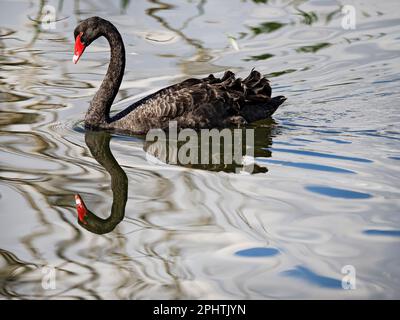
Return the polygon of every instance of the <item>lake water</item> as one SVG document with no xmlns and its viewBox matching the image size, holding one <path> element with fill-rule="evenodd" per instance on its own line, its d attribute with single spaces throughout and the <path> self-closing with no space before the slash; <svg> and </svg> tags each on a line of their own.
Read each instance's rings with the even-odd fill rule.
<svg viewBox="0 0 400 320">
<path fill-rule="evenodd" d="M 400 298 L 400 28 L 400 1 L 232 1 L 155 1 L 1 1 L 0 20 L 0 298 L 169 299 L 200 299 Z M 82 123 L 86 110 L 106 71 L 109 59 L 108 42 L 99 39 L 89 47 L 77 65 L 72 64 L 73 31 L 78 21 L 94 15 L 105 17 L 115 24 L 123 36 L 127 52 L 126 72 L 115 109 L 119 109 L 146 94 L 189 77 L 200 77 L 230 69 L 244 77 L 254 67 L 270 79 L 274 95 L 285 95 L 288 99 L 272 118 L 256 126 L 256 163 L 262 170 L 255 174 L 241 174 L 213 167 L 193 168 L 150 161 L 142 138 L 84 131 Z M 116 221 L 107 220 L 115 230 L 87 230 L 78 222 L 74 198 L 76 192 L 81 195 L 90 210 L 104 218 L 109 217 L 112 203 L 127 205 Z M 46 29 L 38 23 L 44 5 L 52 5 L 58 18 L 54 29 Z M 353 5 L 356 11 L 356 29 L 343 29 L 341 5 Z M 348 270 L 356 281 L 353 290 L 343 290 L 342 280 Z M 112 190 L 108 169 L 121 190 Z"/>
</svg>

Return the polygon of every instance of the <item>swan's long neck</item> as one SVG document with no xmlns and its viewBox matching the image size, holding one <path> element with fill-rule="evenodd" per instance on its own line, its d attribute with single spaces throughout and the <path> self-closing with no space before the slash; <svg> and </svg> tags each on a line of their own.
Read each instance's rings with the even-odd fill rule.
<svg viewBox="0 0 400 320">
<path fill-rule="evenodd" d="M 128 180 L 127 176 L 112 154 L 110 148 L 110 141 L 111 137 L 109 133 L 102 131 L 92 131 L 88 130 L 85 135 L 85 140 L 93 156 L 105 169 L 111 175 L 111 187 L 113 195 L 113 200 L 110 217 L 104 219 L 99 217 L 88 209 L 80 224 L 91 232 L 98 234 L 104 234 L 110 232 L 123 220 L 125 213 L 125 208 L 128 197 Z"/>
<path fill-rule="evenodd" d="M 106 74 L 99 89 L 93 98 L 85 117 L 85 126 L 95 128 L 110 122 L 110 109 L 119 89 L 123 77 L 125 66 L 125 50 L 122 38 L 117 29 L 110 23 L 106 22 L 101 26 L 102 30 L 101 34 L 108 40 L 111 50 L 111 57 L 108 69 Z"/>
</svg>

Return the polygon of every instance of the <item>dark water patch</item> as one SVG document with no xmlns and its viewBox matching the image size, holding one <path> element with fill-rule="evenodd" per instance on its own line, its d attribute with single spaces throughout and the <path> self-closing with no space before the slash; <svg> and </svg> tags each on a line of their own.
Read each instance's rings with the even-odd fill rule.
<svg viewBox="0 0 400 320">
<path fill-rule="evenodd" d="M 369 136 L 382 138 L 396 140 L 400 140 L 400 138 L 391 136 L 392 135 L 399 135 L 399 132 L 390 130 L 386 131 L 378 130 L 369 129 L 371 130 L 365 129 L 367 130 L 350 130 L 347 132 L 354 134 L 356 134 L 364 136 Z"/>
<path fill-rule="evenodd" d="M 272 88 L 274 92 L 280 91 L 284 91 L 280 89 L 285 89 L 292 88 L 292 85 L 272 85 Z"/>
<path fill-rule="evenodd" d="M 376 96 L 385 97 L 390 96 L 398 94 L 394 92 L 384 92 L 382 93 L 377 93 Z"/>
<path fill-rule="evenodd" d="M 144 137 L 143 136 L 131 135 L 126 135 L 115 133 L 112 134 L 113 139 L 121 141 L 127 141 L 142 142 L 144 141 Z"/>
<path fill-rule="evenodd" d="M 349 132 L 354 133 L 375 133 L 378 131 L 374 129 L 366 129 L 364 130 L 349 130 Z"/>
<path fill-rule="evenodd" d="M 386 132 L 387 134 L 400 135 L 400 132 L 396 131 L 388 130 Z"/>
<path fill-rule="evenodd" d="M 274 248 L 258 247 L 254 247 L 254 248 L 245 249 L 235 252 L 235 256 L 236 255 L 244 257 L 269 257 L 274 256 L 279 254 L 279 250 L 278 250 Z"/>
<path fill-rule="evenodd" d="M 367 199 L 373 197 L 369 194 L 345 189 L 336 188 L 325 186 L 314 185 L 310 185 L 305 187 L 307 190 L 312 192 L 326 196 L 335 198 L 352 199 Z"/>
<path fill-rule="evenodd" d="M 381 236 L 396 237 L 400 237 L 400 230 L 384 230 L 374 229 L 371 229 L 363 231 L 364 234 L 374 236 Z"/>
<path fill-rule="evenodd" d="M 282 124 L 284 125 L 297 127 L 314 128 L 319 128 L 322 126 L 307 124 L 302 124 L 294 123 L 290 121 L 286 120 L 282 120 Z"/>
<path fill-rule="evenodd" d="M 399 141 L 400 139 L 400 138 L 388 136 L 389 135 L 384 135 L 377 133 L 366 133 L 363 135 L 369 136 L 383 138 L 388 139 L 395 140 Z"/>
<path fill-rule="evenodd" d="M 0 37 L 5 37 L 17 32 L 18 31 L 13 30 L 8 28 L 0 27 Z"/>
<path fill-rule="evenodd" d="M 274 142 L 275 145 L 279 145 L 292 146 L 304 146 L 304 144 L 298 144 L 287 142 L 281 142 L 277 141 L 279 142 Z"/>
<path fill-rule="evenodd" d="M 11 102 L 24 101 L 29 99 L 29 97 L 27 97 L 20 95 L 12 93 L 6 92 L 0 92 L 0 102 Z"/>
<path fill-rule="evenodd" d="M 326 21 L 327 25 L 331 20 L 332 22 L 332 19 L 341 14 L 341 9 L 336 9 L 338 10 L 335 10 L 329 13 L 326 17 Z"/>
<path fill-rule="evenodd" d="M 86 131 L 86 129 L 85 129 L 83 121 L 80 122 L 76 124 L 72 127 L 72 130 L 79 133 L 83 133 L 83 135 Z"/>
<path fill-rule="evenodd" d="M 305 88 L 303 89 L 293 89 L 289 91 L 292 93 L 303 93 L 311 90 L 309 88 Z"/>
<path fill-rule="evenodd" d="M 315 53 L 322 49 L 330 46 L 332 44 L 328 43 L 324 42 L 325 43 L 319 43 L 314 45 L 304 46 L 300 47 L 296 49 L 296 52 L 301 53 Z"/>
<path fill-rule="evenodd" d="M 325 87 L 334 87 L 339 86 L 348 85 L 356 83 L 357 82 L 339 82 L 341 83 L 337 83 L 325 85 Z"/>
<path fill-rule="evenodd" d="M 302 150 L 289 149 L 279 148 L 273 148 L 269 149 L 273 152 L 281 152 L 297 154 L 303 155 L 310 156 L 325 158 L 342 160 L 346 160 L 350 161 L 366 163 L 372 163 L 373 161 L 368 159 L 353 157 L 343 156 L 331 154 Z"/>
<path fill-rule="evenodd" d="M 265 33 L 270 33 L 275 31 L 281 28 L 286 25 L 286 24 L 278 22 L 266 22 L 262 23 L 257 26 L 249 27 L 253 34 L 253 36 L 256 36 Z"/>
<path fill-rule="evenodd" d="M 109 132 L 113 138 L 114 139 L 120 141 L 127 141 L 143 142 L 144 138 L 140 136 L 121 134 L 117 132 L 111 131 Z M 83 134 L 87 133 L 87 129 L 85 128 L 84 121 L 81 121 L 72 126 L 73 131 Z"/>
<path fill-rule="evenodd" d="M 375 84 L 388 83 L 400 81 L 400 78 L 393 78 L 395 79 L 383 80 L 377 80 L 372 82 L 372 84 Z"/>
<path fill-rule="evenodd" d="M 347 141 L 336 139 L 330 138 L 326 138 L 322 140 L 333 142 L 339 144 L 350 144 L 353 142 Z"/>
<path fill-rule="evenodd" d="M 0 111 L 0 126 L 2 125 L 19 124 L 32 124 L 37 122 L 41 119 L 44 118 L 39 115 L 40 114 L 33 113 L 11 112 L 6 112 Z"/>
<path fill-rule="evenodd" d="M 351 174 L 355 174 L 355 172 L 350 170 L 335 167 L 324 165 L 315 164 L 311 163 L 297 162 L 284 161 L 267 159 L 260 159 L 260 161 L 267 163 L 275 164 L 279 164 L 287 167 L 302 168 L 300 169 L 312 170 L 328 172 L 341 173 Z"/>
<path fill-rule="evenodd" d="M 46 103 L 45 103 L 39 103 L 29 106 L 27 106 L 26 109 L 35 110 L 52 110 L 61 109 L 67 107 L 67 105 L 65 104 Z"/>
<path fill-rule="evenodd" d="M 342 282 L 337 279 L 320 275 L 303 266 L 296 266 L 294 269 L 288 270 L 281 273 L 284 276 L 296 278 L 303 280 L 313 285 L 317 285 L 317 286 L 326 288 L 335 289 L 342 289 Z"/>
<path fill-rule="evenodd" d="M 242 59 L 245 61 L 253 61 L 266 60 L 273 57 L 274 56 L 273 54 L 265 53 L 266 54 L 255 55 L 248 57 L 250 58 Z"/>
<path fill-rule="evenodd" d="M 264 75 L 265 77 L 270 78 L 277 77 L 282 75 L 291 73 L 297 71 L 296 69 L 288 69 L 284 70 L 270 73 Z M 294 91 L 296 90 L 292 90 L 292 92 Z M 305 89 L 304 91 L 306 91 Z"/>
<path fill-rule="evenodd" d="M 398 156 L 391 156 L 387 158 L 390 158 L 388 159 L 396 160 L 400 160 L 400 157 Z"/>
<path fill-rule="evenodd" d="M 29 67 L 41 67 L 31 62 L 26 59 L 21 58 L 13 56 L 1 56 L 0 59 L 0 64 L 4 66 L 11 67 L 22 67 L 20 66 Z"/>
<path fill-rule="evenodd" d="M 308 139 L 300 138 L 293 138 L 293 140 L 298 141 L 306 142 L 308 143 L 312 143 L 316 142 L 316 141 Z"/>
<path fill-rule="evenodd" d="M 87 89 L 94 88 L 94 86 L 90 83 L 89 82 L 65 79 L 66 80 L 59 79 L 57 80 L 50 80 L 42 81 L 41 83 L 47 86 L 55 87 L 72 88 Z"/>
<path fill-rule="evenodd" d="M 342 134 L 342 132 L 337 130 L 327 130 L 321 129 L 317 129 L 313 131 L 316 132 L 323 133 L 332 134 Z"/>
<path fill-rule="evenodd" d="M 301 22 L 304 24 L 308 25 L 312 25 L 314 23 L 318 21 L 318 16 L 315 12 L 311 11 L 310 12 L 306 12 L 297 8 L 298 13 L 297 14 L 298 16 L 299 14 L 302 18 Z"/>
</svg>

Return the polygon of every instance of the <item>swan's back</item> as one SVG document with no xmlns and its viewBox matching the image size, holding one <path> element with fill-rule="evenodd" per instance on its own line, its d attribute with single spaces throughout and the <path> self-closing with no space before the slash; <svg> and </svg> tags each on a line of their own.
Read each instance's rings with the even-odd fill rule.
<svg viewBox="0 0 400 320">
<path fill-rule="evenodd" d="M 138 133 L 144 133 L 153 128 L 167 128 L 169 121 L 177 121 L 178 128 L 195 128 L 193 129 L 224 127 L 249 123 L 270 117 L 286 99 L 283 95 L 271 99 L 271 88 L 268 80 L 254 69 L 246 79 L 236 78 L 233 72 L 227 71 L 222 78 L 216 78 L 212 74 L 202 79 L 188 79 L 182 82 L 163 89 L 135 103 L 114 118 L 113 127 Z"/>
</svg>

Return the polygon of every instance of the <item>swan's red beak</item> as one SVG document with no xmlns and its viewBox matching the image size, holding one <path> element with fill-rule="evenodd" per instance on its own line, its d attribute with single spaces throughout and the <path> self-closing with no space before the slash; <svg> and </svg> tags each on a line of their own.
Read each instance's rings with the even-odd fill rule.
<svg viewBox="0 0 400 320">
<path fill-rule="evenodd" d="M 75 65 L 78 61 L 80 57 L 83 53 L 85 49 L 85 47 L 81 40 L 82 33 L 81 33 L 76 37 L 75 42 L 75 44 L 73 60 L 73 61 Z"/>
<path fill-rule="evenodd" d="M 76 207 L 79 221 L 84 224 L 88 224 L 87 223 L 85 220 L 85 216 L 86 216 L 88 211 L 81 197 L 77 194 L 75 196 Z"/>
</svg>

